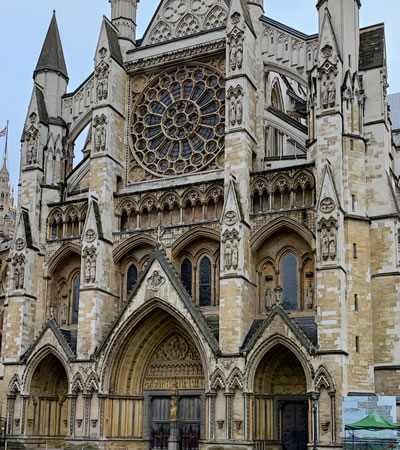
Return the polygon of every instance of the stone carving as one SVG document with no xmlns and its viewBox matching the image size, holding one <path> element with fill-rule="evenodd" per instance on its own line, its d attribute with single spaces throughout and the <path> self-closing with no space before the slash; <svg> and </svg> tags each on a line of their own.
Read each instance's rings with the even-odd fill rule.
<svg viewBox="0 0 400 450">
<path fill-rule="evenodd" d="M 240 22 L 241 16 L 239 12 L 235 12 L 230 16 L 232 24 L 236 25 L 237 24 Z"/>
<path fill-rule="evenodd" d="M 337 254 L 337 223 L 335 219 L 331 217 L 330 220 L 322 219 L 319 224 L 321 252 L 322 259 L 325 261 L 330 260 L 336 260 Z"/>
<path fill-rule="evenodd" d="M 154 354 L 148 368 L 144 383 L 146 389 L 166 389 L 170 390 L 186 388 L 202 388 L 204 385 L 204 378 L 201 360 L 196 348 L 183 337 L 175 333 L 165 341 L 160 346 Z"/>
<path fill-rule="evenodd" d="M 229 107 L 229 121 L 232 126 L 239 126 L 242 124 L 243 114 L 243 103 L 242 105 L 243 97 L 243 92 L 242 87 L 238 85 L 236 88 L 231 87 L 228 91 Z"/>
<path fill-rule="evenodd" d="M 332 198 L 328 197 L 327 197 L 320 201 L 320 211 L 324 213 L 328 213 L 332 212 L 335 206 L 335 204 Z"/>
<path fill-rule="evenodd" d="M 329 107 L 334 107 L 336 102 L 336 88 L 335 77 L 336 79 L 335 73 L 331 70 L 328 72 L 323 74 L 321 78 L 321 107 L 325 109 Z"/>
<path fill-rule="evenodd" d="M 265 293 L 265 305 L 267 309 L 267 310 L 271 308 L 272 308 L 274 300 L 274 295 L 272 290 L 271 287 L 268 287 Z"/>
<path fill-rule="evenodd" d="M 330 45 L 326 44 L 321 50 L 321 52 L 324 58 L 329 58 L 332 54 L 333 49 Z"/>
<path fill-rule="evenodd" d="M 95 152 L 98 152 L 105 151 L 106 147 L 106 125 L 107 121 L 106 117 L 103 113 L 101 116 L 96 116 L 94 120 L 94 146 Z"/>
<path fill-rule="evenodd" d="M 37 162 L 38 144 L 39 138 L 39 133 L 37 129 L 33 128 L 26 134 L 27 145 L 26 162 L 27 166 L 28 165 L 36 164 Z"/>
<path fill-rule="evenodd" d="M 64 303 L 61 308 L 60 317 L 61 324 L 65 324 L 67 323 L 68 315 L 68 308 L 67 304 Z"/>
<path fill-rule="evenodd" d="M 204 22 L 203 27 L 206 30 L 210 30 L 216 28 L 222 27 L 222 26 L 226 25 L 227 19 L 227 14 L 225 10 L 221 6 L 217 5 L 210 11 Z"/>
<path fill-rule="evenodd" d="M 178 391 L 176 387 L 175 386 L 173 390 L 171 390 L 170 411 L 170 418 L 172 421 L 176 421 L 177 420 L 178 406 Z"/>
<path fill-rule="evenodd" d="M 314 290 L 311 283 L 309 283 L 309 285 L 306 290 L 306 306 L 308 309 L 312 309 L 313 305 L 314 297 Z"/>
<path fill-rule="evenodd" d="M 184 1 L 182 0 L 169 0 L 165 5 L 163 14 L 166 20 L 167 20 L 172 23 L 177 21 L 182 17 L 186 10 L 186 6 Z"/>
<path fill-rule="evenodd" d="M 237 215 L 235 211 L 229 211 L 225 214 L 224 219 L 224 223 L 229 226 L 230 226 L 234 225 L 237 221 L 238 219 Z"/>
<path fill-rule="evenodd" d="M 16 241 L 16 250 L 20 251 L 24 249 L 25 245 L 25 242 L 23 238 L 18 238 Z"/>
<path fill-rule="evenodd" d="M 228 231 L 228 230 L 223 233 L 222 242 L 224 246 L 224 266 L 227 271 L 232 269 L 235 270 L 239 267 L 239 250 L 238 243 L 240 239 L 239 236 L 239 232 L 236 230 Z"/>
<path fill-rule="evenodd" d="M 49 307 L 50 311 L 50 319 L 54 321 L 56 308 L 55 304 L 51 303 Z"/>
<path fill-rule="evenodd" d="M 275 295 L 276 303 L 279 305 L 283 304 L 282 303 L 282 299 L 283 289 L 279 286 L 278 285 L 275 289 Z"/>
<path fill-rule="evenodd" d="M 193 15 L 189 13 L 184 17 L 179 24 L 177 28 L 176 35 L 177 37 L 181 37 L 197 33 L 201 30 L 200 24 L 197 18 Z"/>
<path fill-rule="evenodd" d="M 151 276 L 147 279 L 147 286 L 154 291 L 158 291 L 160 288 L 165 282 L 166 281 L 164 277 L 162 277 L 158 270 L 154 270 L 154 271 Z"/>
<path fill-rule="evenodd" d="M 101 63 L 97 66 L 96 70 L 97 84 L 97 100 L 99 101 L 106 100 L 108 97 L 108 86 L 109 70 L 109 66 L 105 61 L 101 61 Z"/>
<path fill-rule="evenodd" d="M 95 283 L 96 279 L 96 259 L 97 261 L 96 249 L 93 245 L 92 247 L 87 247 L 83 250 L 84 266 L 84 279 L 86 283 Z"/>
<path fill-rule="evenodd" d="M 23 289 L 24 287 L 25 269 L 25 256 L 23 255 L 14 255 L 13 259 L 12 260 L 12 264 L 14 267 L 14 289 Z"/>
<path fill-rule="evenodd" d="M 230 38 L 230 67 L 231 71 L 235 71 L 237 69 L 241 69 L 243 64 L 243 38 L 242 34 L 235 30 L 232 34 Z"/>
<path fill-rule="evenodd" d="M 94 241 L 96 239 L 97 235 L 94 229 L 88 229 L 85 234 L 85 238 L 88 243 L 90 243 Z"/>
</svg>

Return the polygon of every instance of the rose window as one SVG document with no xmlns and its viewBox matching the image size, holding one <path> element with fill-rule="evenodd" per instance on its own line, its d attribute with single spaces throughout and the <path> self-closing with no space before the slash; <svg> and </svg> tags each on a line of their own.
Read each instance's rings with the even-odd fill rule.
<svg viewBox="0 0 400 450">
<path fill-rule="evenodd" d="M 222 75 L 212 68 L 205 66 L 189 66 L 182 68 L 176 68 L 163 74 L 149 84 L 138 99 L 133 117 L 132 128 L 132 145 L 135 158 L 139 164 L 154 175 L 159 176 L 169 176 L 197 172 L 209 166 L 223 154 L 224 142 L 225 94 L 224 79 Z"/>
</svg>

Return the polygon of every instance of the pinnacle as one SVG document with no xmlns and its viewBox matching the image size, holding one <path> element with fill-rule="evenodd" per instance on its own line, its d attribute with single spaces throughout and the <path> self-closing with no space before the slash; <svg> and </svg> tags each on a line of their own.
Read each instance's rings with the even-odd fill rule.
<svg viewBox="0 0 400 450">
<path fill-rule="evenodd" d="M 38 62 L 35 70 L 35 74 L 40 71 L 45 70 L 59 72 L 68 79 L 67 69 L 65 62 L 63 50 L 58 28 L 55 12 L 54 10 L 51 22 L 46 36 Z"/>
</svg>

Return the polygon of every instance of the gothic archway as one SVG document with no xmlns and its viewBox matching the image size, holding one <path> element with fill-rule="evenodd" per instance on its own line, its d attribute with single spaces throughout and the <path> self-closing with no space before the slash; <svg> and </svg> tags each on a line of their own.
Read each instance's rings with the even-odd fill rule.
<svg viewBox="0 0 400 450">
<path fill-rule="evenodd" d="M 30 383 L 29 392 L 29 396 L 26 400 L 26 409 L 24 426 L 27 435 L 35 436 L 58 437 L 64 437 L 68 434 L 69 411 L 69 401 L 68 396 L 69 386 L 67 374 L 63 364 L 53 353 L 48 353 L 38 364 L 34 370 Z"/>
<path fill-rule="evenodd" d="M 164 309 L 155 308 L 130 330 L 119 346 L 112 365 L 109 382 L 109 394 L 104 403 L 104 416 L 109 419 L 104 424 L 104 435 L 108 438 L 141 438 L 150 441 L 150 448 L 168 448 L 168 439 L 174 428 L 181 448 L 197 448 L 197 441 L 204 436 L 204 401 L 205 381 L 203 360 L 198 347 L 184 323 Z M 173 411 L 174 398 L 177 400 L 177 410 Z M 122 411 L 117 415 L 112 411 Z"/>
<path fill-rule="evenodd" d="M 286 450 L 300 450 L 305 449 L 310 438 L 310 402 L 307 392 L 307 378 L 303 366 L 294 353 L 282 344 L 277 344 L 266 353 L 259 363 L 254 377 L 254 435 L 256 440 L 264 443 L 279 442 Z"/>
</svg>

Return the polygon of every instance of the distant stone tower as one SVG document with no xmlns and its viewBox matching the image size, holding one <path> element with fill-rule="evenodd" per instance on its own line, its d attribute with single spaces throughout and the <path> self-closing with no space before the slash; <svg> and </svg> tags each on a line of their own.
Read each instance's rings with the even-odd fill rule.
<svg viewBox="0 0 400 450">
<path fill-rule="evenodd" d="M 0 238 L 6 238 L 12 237 L 15 229 L 16 210 L 14 206 L 14 196 L 13 191 L 14 190 L 10 191 L 9 176 L 7 165 L 7 152 L 5 151 L 3 159 L 3 163 L 2 167 L 0 171 Z"/>
</svg>

